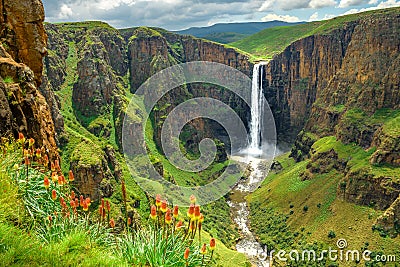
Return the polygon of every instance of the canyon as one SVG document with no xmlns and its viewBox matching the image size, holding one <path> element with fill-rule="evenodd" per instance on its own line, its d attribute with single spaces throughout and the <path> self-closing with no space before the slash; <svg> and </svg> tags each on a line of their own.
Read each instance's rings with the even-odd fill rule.
<svg viewBox="0 0 400 267">
<path fill-rule="evenodd" d="M 35 0 L 29 5 L 6 0 L 0 4 L 1 13 L 0 79 L 0 135 L 17 137 L 19 132 L 33 138 L 54 159 L 61 158 L 63 171 L 72 169 L 76 177 L 75 186 L 82 193 L 96 201 L 103 197 L 118 196 L 120 181 L 127 175 L 122 154 L 122 125 L 130 99 L 143 82 L 159 71 L 176 64 L 194 61 L 208 61 L 226 64 L 251 77 L 255 62 L 251 55 L 236 48 L 189 36 L 175 34 L 159 28 L 141 27 L 118 30 L 103 22 L 92 22 L 44 24 L 44 10 L 40 1 Z M 398 130 L 400 103 L 400 38 L 400 8 L 395 8 L 386 13 L 372 13 L 320 33 L 296 40 L 266 64 L 262 77 L 263 92 L 273 113 L 279 142 L 293 144 L 290 155 L 297 163 L 308 162 L 299 176 L 304 181 L 312 181 L 317 177 L 335 170 L 341 178 L 336 184 L 335 197 L 350 203 L 374 208 L 381 214 L 374 223 L 390 233 L 392 237 L 397 236 L 400 223 L 400 181 L 397 175 L 400 164 L 400 135 Z M 231 92 L 210 84 L 192 84 L 177 88 L 160 100 L 152 114 L 155 146 L 159 149 L 162 123 L 167 115 L 178 105 L 190 98 L 205 96 L 215 98 L 231 105 L 249 130 L 250 108 L 240 98 Z M 228 147 L 226 132 L 214 121 L 198 119 L 190 122 L 185 129 L 184 145 L 187 152 L 198 154 L 197 145 L 204 137 L 219 139 Z M 134 213 L 146 199 L 136 186 L 129 189 L 129 210 Z M 159 173 L 174 180 L 161 163 L 162 155 L 152 159 Z M 142 122 L 144 116 L 138 106 L 132 115 L 133 129 Z M 349 156 L 343 157 L 343 149 L 350 146 L 360 154 L 360 158 Z M 226 154 L 222 148 L 218 155 L 220 163 L 226 161 Z M 335 144 L 324 152 L 315 146 Z M 229 206 L 225 203 L 224 209 L 229 211 Z"/>
</svg>

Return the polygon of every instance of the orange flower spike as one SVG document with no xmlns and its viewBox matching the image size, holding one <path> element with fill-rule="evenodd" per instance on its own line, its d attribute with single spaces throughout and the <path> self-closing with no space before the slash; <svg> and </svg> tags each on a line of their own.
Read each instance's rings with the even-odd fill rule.
<svg viewBox="0 0 400 267">
<path fill-rule="evenodd" d="M 25 157 L 25 161 L 24 162 L 26 166 L 30 165 L 30 161 L 28 157 Z"/>
<path fill-rule="evenodd" d="M 44 185 L 46 189 L 48 189 L 50 185 L 50 182 L 47 176 L 45 176 L 44 179 Z"/>
<path fill-rule="evenodd" d="M 167 211 L 168 207 L 167 201 L 165 200 L 163 200 L 161 204 L 160 210 L 164 213 Z"/>
<path fill-rule="evenodd" d="M 71 191 L 70 197 L 73 201 L 75 198 L 75 192 L 73 191 Z"/>
<path fill-rule="evenodd" d="M 212 238 L 210 241 L 210 250 L 215 250 L 216 245 L 216 241 L 215 238 Z"/>
<path fill-rule="evenodd" d="M 19 134 L 18 141 L 23 144 L 24 144 L 26 139 L 25 138 L 23 134 L 24 133 L 19 132 Z"/>
<path fill-rule="evenodd" d="M 204 222 L 204 216 L 201 212 L 199 219 L 197 220 L 201 223 Z"/>
<path fill-rule="evenodd" d="M 165 221 L 168 225 L 172 223 L 171 211 L 169 208 L 165 214 Z"/>
<path fill-rule="evenodd" d="M 104 208 L 105 207 L 105 203 L 103 197 L 101 200 L 101 207 Z"/>
<path fill-rule="evenodd" d="M 178 206 L 174 206 L 173 212 L 173 216 L 174 218 L 178 218 L 179 212 L 179 207 Z"/>
<path fill-rule="evenodd" d="M 196 198 L 193 194 L 192 196 L 191 194 L 190 199 L 191 204 L 195 204 L 196 202 Z"/>
<path fill-rule="evenodd" d="M 75 201 L 73 200 L 71 200 L 70 203 L 71 208 L 75 208 Z"/>
<path fill-rule="evenodd" d="M 63 185 L 62 176 L 58 176 L 58 185 L 61 186 Z"/>
<path fill-rule="evenodd" d="M 55 166 L 53 162 L 51 162 L 51 171 L 54 172 L 55 170 Z"/>
<path fill-rule="evenodd" d="M 82 194 L 80 197 L 80 206 L 83 207 L 84 202 L 84 198 Z"/>
<path fill-rule="evenodd" d="M 113 218 L 110 219 L 110 224 L 111 228 L 115 228 L 115 222 Z"/>
<path fill-rule="evenodd" d="M 155 220 L 157 217 L 157 215 L 156 206 L 152 205 L 151 207 L 151 211 L 150 215 L 151 219 Z"/>
<path fill-rule="evenodd" d="M 51 177 L 52 180 L 55 184 L 58 180 L 58 175 L 54 172 L 52 172 Z"/>
<path fill-rule="evenodd" d="M 61 206 L 63 206 L 64 202 L 65 202 L 63 197 L 61 196 L 59 199 Z"/>
<path fill-rule="evenodd" d="M 107 199 L 106 204 L 107 213 L 108 212 L 110 212 L 111 206 L 110 208 L 110 203 Z"/>
<path fill-rule="evenodd" d="M 51 223 L 52 221 L 52 216 L 50 214 L 48 217 L 49 222 Z"/>
<path fill-rule="evenodd" d="M 162 195 L 158 194 L 156 196 L 156 202 L 155 200 L 156 207 L 160 207 L 161 205 L 161 196 Z"/>
<path fill-rule="evenodd" d="M 31 147 L 34 145 L 35 141 L 33 138 L 30 138 L 28 142 L 30 148 Z"/>
<path fill-rule="evenodd" d="M 188 213 L 187 214 L 190 219 L 193 219 L 194 218 L 195 208 L 194 204 L 191 204 L 188 210 Z"/>
<path fill-rule="evenodd" d="M 78 198 L 75 198 L 75 203 L 74 208 L 78 208 L 79 206 L 79 202 Z"/>
<path fill-rule="evenodd" d="M 41 151 L 38 147 L 38 149 L 36 149 L 36 158 L 39 158 L 37 159 L 41 158 Z"/>
<path fill-rule="evenodd" d="M 68 181 L 66 180 L 64 175 L 61 175 L 63 184 L 64 185 L 68 183 Z"/>
<path fill-rule="evenodd" d="M 89 207 L 91 205 L 91 201 L 90 197 L 89 197 L 85 199 L 85 201 Z"/>
<path fill-rule="evenodd" d="M 68 175 L 69 179 L 70 182 L 74 181 L 74 175 L 72 171 L 73 170 L 70 170 Z"/>
<path fill-rule="evenodd" d="M 184 259 L 187 260 L 188 260 L 190 251 L 189 247 L 188 249 L 187 247 L 184 253 Z"/>
<path fill-rule="evenodd" d="M 88 211 L 89 207 L 87 202 L 85 201 L 83 201 L 83 211 Z"/>
<path fill-rule="evenodd" d="M 194 218 L 195 220 L 199 220 L 201 215 L 200 210 L 200 206 L 196 205 L 195 208 Z"/>
<path fill-rule="evenodd" d="M 181 229 L 183 227 L 183 223 L 184 222 L 180 221 L 176 224 L 175 228 L 177 229 Z"/>
<path fill-rule="evenodd" d="M 53 189 L 52 192 L 52 197 L 53 201 L 57 199 L 57 195 L 56 190 Z"/>
<path fill-rule="evenodd" d="M 127 223 L 129 227 L 132 223 L 132 221 L 131 217 L 128 217 L 128 220 Z"/>
<path fill-rule="evenodd" d="M 207 249 L 207 245 L 204 243 L 201 248 L 200 251 L 200 253 L 204 255 L 205 253 L 206 255 Z"/>
</svg>

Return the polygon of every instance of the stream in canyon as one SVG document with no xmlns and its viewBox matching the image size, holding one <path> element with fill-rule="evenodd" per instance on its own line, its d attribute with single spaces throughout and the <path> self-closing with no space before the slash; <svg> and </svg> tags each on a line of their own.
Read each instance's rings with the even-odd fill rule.
<svg viewBox="0 0 400 267">
<path fill-rule="evenodd" d="M 246 169 L 245 174 L 245 178 L 240 180 L 231 193 L 229 202 L 228 203 L 231 208 L 231 215 L 241 234 L 241 239 L 236 245 L 236 249 L 247 256 L 253 266 L 262 267 L 270 267 L 269 261 L 261 259 L 260 254 L 264 251 L 261 245 L 256 239 L 251 230 L 249 217 L 250 211 L 246 199 L 247 196 L 258 188 L 268 173 L 271 162 L 275 154 L 275 145 L 267 145 L 262 143 L 263 133 L 263 127 L 266 127 L 263 122 L 265 100 L 263 96 L 263 76 L 265 61 L 254 65 L 252 81 L 251 104 L 251 115 L 249 141 L 249 145 L 247 148 L 236 155 L 231 156 L 231 159 L 239 163 Z"/>
<path fill-rule="evenodd" d="M 228 203 L 231 208 L 231 215 L 241 234 L 241 239 L 236 245 L 236 250 L 246 255 L 252 264 L 253 266 L 262 267 L 270 267 L 269 261 L 263 260 L 259 256 L 263 251 L 261 244 L 256 239 L 251 230 L 249 217 L 250 211 L 246 199 L 248 195 L 259 187 L 267 174 L 270 163 L 271 162 L 266 159 L 257 158 L 249 156 L 231 156 L 232 160 L 246 164 L 249 175 L 246 179 L 241 179 L 231 193 Z"/>
</svg>

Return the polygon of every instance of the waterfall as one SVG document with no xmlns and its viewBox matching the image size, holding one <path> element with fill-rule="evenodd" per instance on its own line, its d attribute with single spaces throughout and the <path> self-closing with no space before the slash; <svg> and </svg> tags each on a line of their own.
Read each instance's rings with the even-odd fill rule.
<svg viewBox="0 0 400 267">
<path fill-rule="evenodd" d="M 248 154 L 261 155 L 262 153 L 261 145 L 262 140 L 262 136 L 261 132 L 262 126 L 262 118 L 264 106 L 262 82 L 263 78 L 263 66 L 265 65 L 264 61 L 254 65 L 253 72 L 252 82 L 251 103 L 251 111 L 250 134 L 250 144 L 248 150 Z"/>
</svg>

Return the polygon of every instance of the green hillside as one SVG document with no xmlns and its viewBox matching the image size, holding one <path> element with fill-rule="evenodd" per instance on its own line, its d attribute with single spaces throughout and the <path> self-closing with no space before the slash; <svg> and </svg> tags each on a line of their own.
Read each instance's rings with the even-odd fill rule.
<svg viewBox="0 0 400 267">
<path fill-rule="evenodd" d="M 343 27 L 349 22 L 357 20 L 368 16 L 375 17 L 385 15 L 399 13 L 400 7 L 378 10 L 377 10 L 360 13 L 337 17 L 329 20 L 313 22 L 291 26 L 285 26 L 270 28 L 266 29 L 255 34 L 235 42 L 230 43 L 230 45 L 251 54 L 259 59 L 270 59 L 275 55 L 283 51 L 288 46 L 295 41 L 315 34 L 326 34 L 335 29 Z"/>
</svg>

